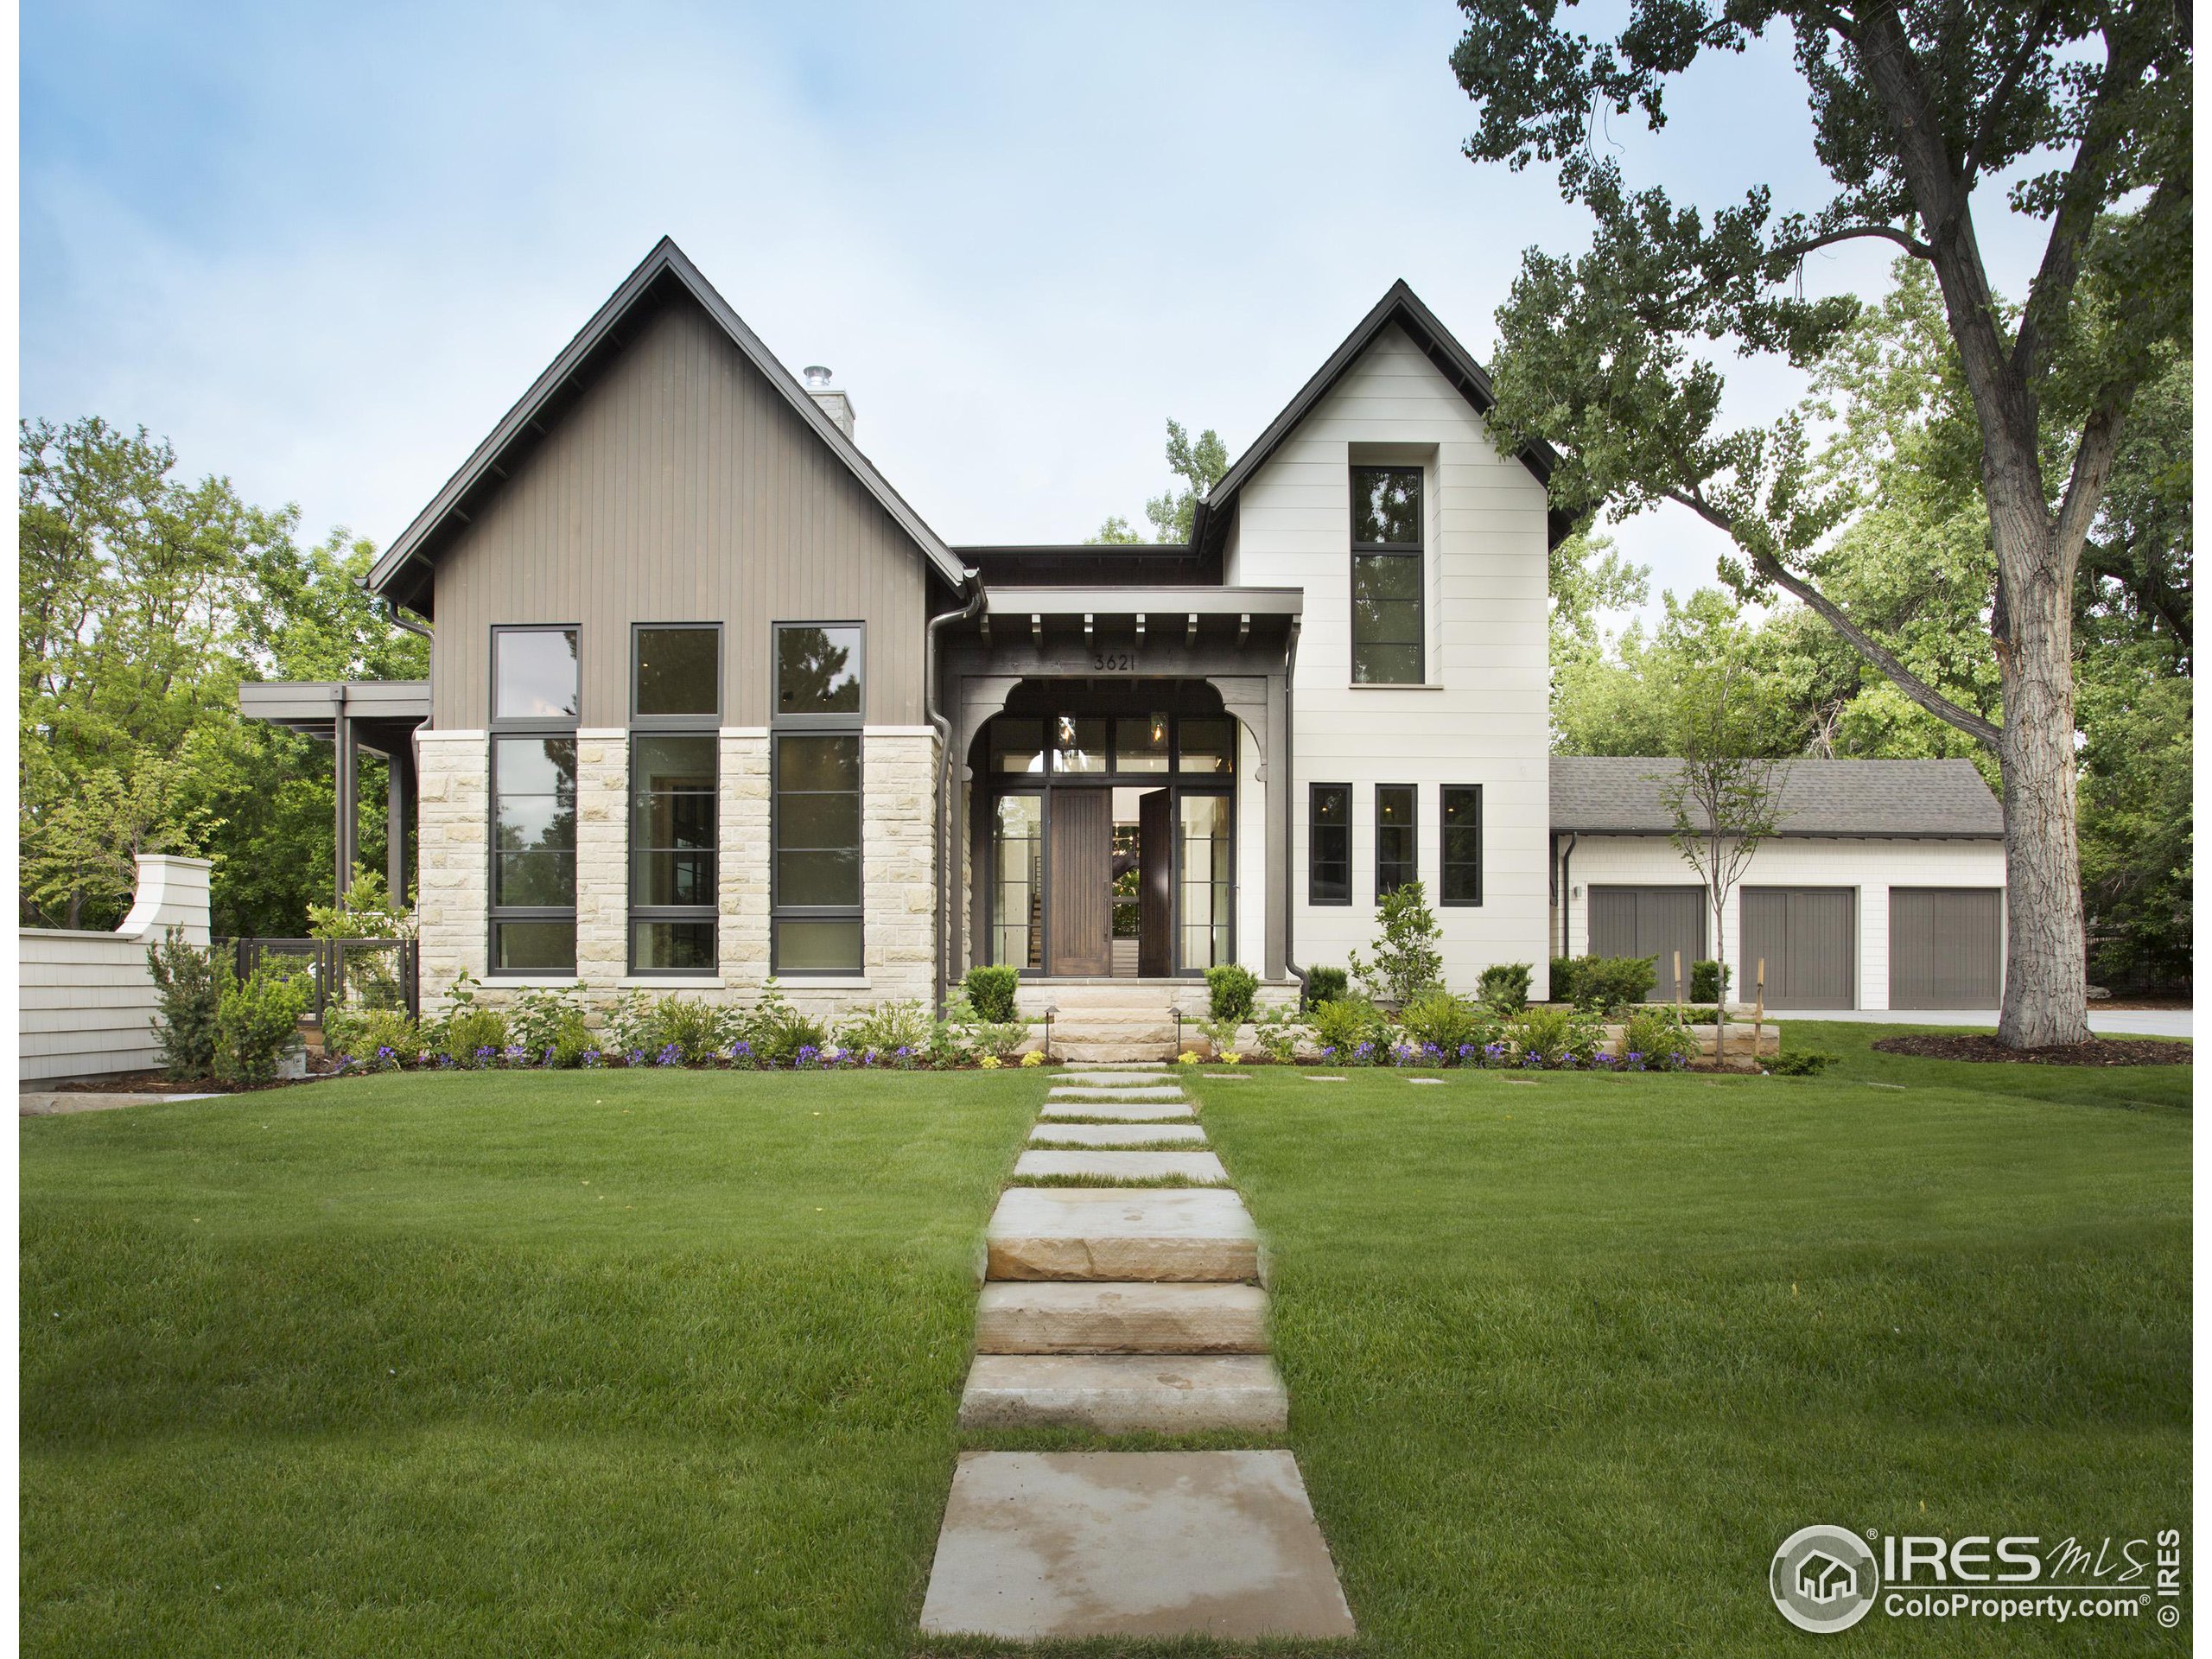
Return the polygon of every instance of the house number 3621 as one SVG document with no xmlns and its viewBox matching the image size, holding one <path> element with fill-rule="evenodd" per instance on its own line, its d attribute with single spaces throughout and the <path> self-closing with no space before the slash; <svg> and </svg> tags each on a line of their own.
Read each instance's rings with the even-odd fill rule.
<svg viewBox="0 0 2212 1659">
<path fill-rule="evenodd" d="M 1137 664 L 1135 654 L 1131 652 L 1104 651 L 1093 652 L 1093 667 L 1095 671 L 1113 672 L 1135 672 Z"/>
</svg>

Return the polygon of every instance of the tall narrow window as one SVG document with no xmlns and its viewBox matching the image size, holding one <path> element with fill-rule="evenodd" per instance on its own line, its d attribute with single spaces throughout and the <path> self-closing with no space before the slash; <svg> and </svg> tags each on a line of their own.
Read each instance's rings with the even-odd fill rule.
<svg viewBox="0 0 2212 1659">
<path fill-rule="evenodd" d="M 863 970 L 861 812 L 862 632 L 859 625 L 781 624 L 776 626 L 777 690 L 772 743 L 772 971 L 782 975 L 857 975 Z"/>
<path fill-rule="evenodd" d="M 1446 785 L 1441 790 L 1440 899 L 1442 905 L 1475 906 L 1483 904 L 1483 791 L 1479 785 Z"/>
<path fill-rule="evenodd" d="M 640 626 L 634 630 L 630 759 L 629 963 L 632 974 L 713 974 L 717 962 L 720 630 L 713 625 Z"/>
<path fill-rule="evenodd" d="M 1422 475 L 1419 467 L 1354 467 L 1351 470 L 1351 676 L 1356 683 L 1421 683 L 1424 672 Z"/>
<path fill-rule="evenodd" d="M 490 791 L 492 806 L 488 967 L 493 975 L 568 974 L 575 970 L 576 726 L 579 703 L 578 630 L 572 628 L 500 628 L 493 629 Z"/>
<path fill-rule="evenodd" d="M 1347 906 L 1351 904 L 1351 786 L 1347 784 L 1317 784 L 1311 785 L 1309 798 L 1309 903 L 1317 906 Z"/>
<path fill-rule="evenodd" d="M 1418 788 L 1413 785 L 1377 785 L 1376 789 L 1376 893 L 1377 901 L 1401 887 L 1418 880 L 1416 803 Z"/>
</svg>

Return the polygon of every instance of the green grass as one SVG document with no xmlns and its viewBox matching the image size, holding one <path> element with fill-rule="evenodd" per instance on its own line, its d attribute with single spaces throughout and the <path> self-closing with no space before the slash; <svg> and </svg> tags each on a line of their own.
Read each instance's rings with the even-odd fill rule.
<svg viewBox="0 0 2212 1659">
<path fill-rule="evenodd" d="M 2077 1070 L 1928 1062 L 1869 1052 L 1882 1027 L 1790 1025 L 1789 1045 L 1837 1052 L 1843 1062 L 1820 1079 L 1449 1075 L 1443 1088 L 1370 1071 L 1324 1089 L 1261 1071 L 1262 1087 L 1197 1084 L 1210 1137 L 1272 1243 L 1277 1351 L 1293 1395 L 1292 1439 L 1368 1645 L 1387 1654 L 1777 1653 L 1802 1643 L 1768 1602 L 1764 1573 L 1781 1538 L 1815 1520 L 1897 1532 L 2146 1535 L 2190 1514 L 2190 1068 Z M 1853 1652 L 1967 1653 L 2183 1650 L 2187 1638 L 2146 1624 L 1920 1627 L 1877 1612 L 1847 1637 Z"/>
<path fill-rule="evenodd" d="M 22 1637 L 35 1654 L 836 1655 L 898 1652 L 912 1624 L 950 1477 L 982 1224 L 1045 1090 L 1042 1077 L 793 1077 L 684 1074 L 397 1077 L 22 1123 Z"/>
<path fill-rule="evenodd" d="M 1099 1444 L 1069 1432 L 963 1438 L 955 1428 L 982 1224 L 1041 1102 L 1050 1074 L 413 1076 L 22 1122 L 22 1639 L 34 1654 L 868 1655 L 989 1650 L 911 1636 L 957 1446 Z M 1292 1439 L 1371 1654 L 1771 1654 L 1803 1643 L 1768 1604 L 1764 1573 L 1780 1537 L 1810 1521 L 1934 1532 L 2139 1534 L 2185 1522 L 2189 1503 L 2189 1071 L 1980 1067 L 1870 1054 L 1881 1027 L 1790 1025 L 1789 1042 L 1845 1056 L 1820 1079 L 1446 1075 L 1440 1088 L 1376 1071 L 1321 1088 L 1269 1068 L 1190 1087 L 1274 1251 L 1276 1341 L 1293 1395 Z M 1836 1648 L 1917 1653 L 2158 1649 L 2146 1625 L 1900 1628 L 1877 1613 Z"/>
</svg>

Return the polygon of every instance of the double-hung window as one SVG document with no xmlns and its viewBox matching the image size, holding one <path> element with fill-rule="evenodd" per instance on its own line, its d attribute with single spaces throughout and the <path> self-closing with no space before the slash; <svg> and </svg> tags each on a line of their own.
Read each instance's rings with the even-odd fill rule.
<svg viewBox="0 0 2212 1659">
<path fill-rule="evenodd" d="M 861 808 L 864 633 L 859 623 L 780 623 L 774 626 L 775 701 L 772 716 L 772 972 L 785 976 L 859 975 L 863 969 Z"/>
<path fill-rule="evenodd" d="M 639 626 L 633 629 L 630 760 L 629 968 L 632 975 L 711 974 L 715 970 L 718 897 L 718 760 L 721 676 L 719 627 L 711 624 Z"/>
<path fill-rule="evenodd" d="M 489 971 L 493 974 L 572 974 L 575 969 L 576 730 L 579 708 L 578 629 L 572 627 L 498 627 L 492 633 L 491 812 Z"/>
<path fill-rule="evenodd" d="M 1351 658 L 1353 683 L 1420 684 L 1424 681 L 1424 563 L 1422 474 L 1419 467 L 1353 467 L 1351 470 Z"/>
<path fill-rule="evenodd" d="M 1479 906 L 1483 902 L 1483 791 L 1480 785 L 1444 785 L 1441 790 L 1440 899 L 1444 906 Z"/>
<path fill-rule="evenodd" d="M 1396 890 L 1419 880 L 1417 846 L 1417 785 L 1383 784 L 1376 788 L 1376 893 L 1377 902 Z"/>
<path fill-rule="evenodd" d="M 1349 906 L 1351 902 L 1351 784 L 1312 784 L 1309 797 L 1309 903 L 1315 906 Z"/>
</svg>

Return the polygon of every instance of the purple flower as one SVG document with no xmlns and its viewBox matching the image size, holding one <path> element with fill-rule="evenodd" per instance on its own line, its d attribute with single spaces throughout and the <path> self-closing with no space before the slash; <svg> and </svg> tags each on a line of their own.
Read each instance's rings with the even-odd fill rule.
<svg viewBox="0 0 2212 1659">
<path fill-rule="evenodd" d="M 645 1055 L 642 1048 L 632 1048 L 626 1056 L 626 1065 L 632 1066 L 642 1066 L 645 1062 Z"/>
<path fill-rule="evenodd" d="M 675 1066 L 683 1064 L 681 1050 L 677 1043 L 670 1042 L 660 1051 L 655 1063 L 661 1066 Z"/>
<path fill-rule="evenodd" d="M 1324 1062 L 1332 1062 L 1337 1055 L 1337 1050 L 1335 1046 L 1331 1046 L 1321 1048 L 1320 1058 Z"/>
<path fill-rule="evenodd" d="M 798 1051 L 793 1062 L 795 1069 L 804 1069 L 813 1065 L 821 1059 L 818 1049 L 814 1045 L 802 1045 Z"/>
<path fill-rule="evenodd" d="M 581 1058 L 582 1065 L 587 1067 L 596 1067 L 602 1064 L 603 1058 L 601 1051 L 595 1046 L 588 1048 L 584 1051 Z"/>
</svg>

